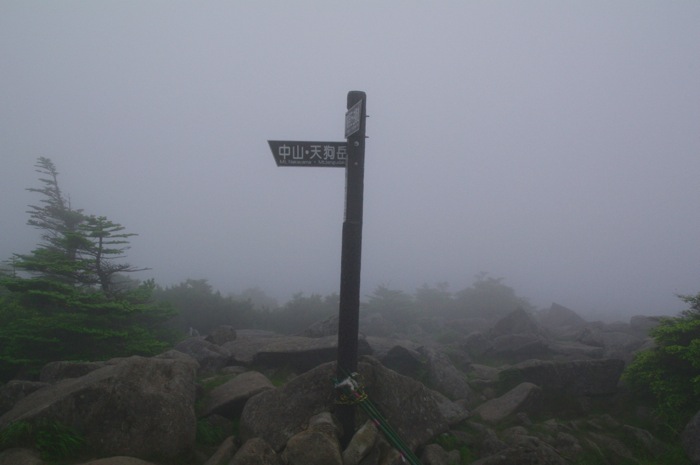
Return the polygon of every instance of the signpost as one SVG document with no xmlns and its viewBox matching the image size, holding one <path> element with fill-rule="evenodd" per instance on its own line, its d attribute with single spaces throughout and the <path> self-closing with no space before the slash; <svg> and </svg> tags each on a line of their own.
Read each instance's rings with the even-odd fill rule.
<svg viewBox="0 0 700 465">
<path fill-rule="evenodd" d="M 342 379 L 357 370 L 362 232 L 366 114 L 366 93 L 359 91 L 350 91 L 347 96 L 347 111 L 345 115 L 345 135 L 347 142 L 270 141 L 268 141 L 277 166 L 328 167 L 346 167 L 346 186 L 345 213 L 342 231 L 341 272 L 338 334 L 337 377 Z M 337 416 L 344 430 L 343 442 L 347 444 L 355 431 L 354 407 L 350 405 L 338 405 Z"/>
<path fill-rule="evenodd" d="M 276 162 L 278 166 L 298 166 L 321 167 L 345 167 L 347 159 L 347 144 L 344 142 L 320 142 L 298 141 L 277 141 L 269 140 L 269 144 Z"/>
</svg>

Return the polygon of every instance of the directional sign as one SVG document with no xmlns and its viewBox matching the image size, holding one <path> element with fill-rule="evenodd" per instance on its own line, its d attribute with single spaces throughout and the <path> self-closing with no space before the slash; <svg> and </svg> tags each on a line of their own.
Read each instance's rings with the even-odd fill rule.
<svg viewBox="0 0 700 465">
<path fill-rule="evenodd" d="M 340 167 L 345 168 L 347 160 L 347 142 L 325 142 L 303 141 L 283 141 L 269 140 L 268 142 L 276 162 L 278 166 L 332 167 Z"/>
<path fill-rule="evenodd" d="M 360 127 L 361 115 L 362 99 L 355 104 L 346 112 L 345 117 L 345 137 L 347 138 L 359 131 Z"/>
</svg>

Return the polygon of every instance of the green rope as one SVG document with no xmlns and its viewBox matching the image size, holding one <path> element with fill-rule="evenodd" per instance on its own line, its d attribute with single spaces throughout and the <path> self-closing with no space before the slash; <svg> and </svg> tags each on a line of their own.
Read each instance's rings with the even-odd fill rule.
<svg viewBox="0 0 700 465">
<path fill-rule="evenodd" d="M 361 407 L 387 439 L 399 452 L 404 460 L 411 465 L 422 465 L 418 458 L 395 430 L 391 426 L 388 421 L 381 413 L 374 403 L 370 400 L 362 385 L 357 379 L 359 377 L 358 373 L 349 374 L 345 373 L 347 377 L 342 380 L 335 380 L 335 387 L 338 393 L 338 403 L 343 404 L 355 404 Z"/>
</svg>

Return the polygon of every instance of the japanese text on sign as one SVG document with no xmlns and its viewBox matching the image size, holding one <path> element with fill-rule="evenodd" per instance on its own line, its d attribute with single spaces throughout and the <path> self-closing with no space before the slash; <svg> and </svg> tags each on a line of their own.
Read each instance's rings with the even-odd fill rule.
<svg viewBox="0 0 700 465">
<path fill-rule="evenodd" d="M 295 141 L 268 141 L 278 166 L 312 166 L 345 167 L 347 159 L 347 145 L 343 142 L 317 142 Z"/>
</svg>

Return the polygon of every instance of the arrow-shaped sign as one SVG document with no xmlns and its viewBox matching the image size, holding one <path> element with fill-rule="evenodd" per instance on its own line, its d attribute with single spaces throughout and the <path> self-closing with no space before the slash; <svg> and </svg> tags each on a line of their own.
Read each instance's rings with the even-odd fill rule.
<svg viewBox="0 0 700 465">
<path fill-rule="evenodd" d="M 278 166 L 330 167 L 340 167 L 345 168 L 347 160 L 347 142 L 341 142 L 296 141 L 285 141 L 269 140 L 268 142 L 276 162 Z"/>
</svg>

